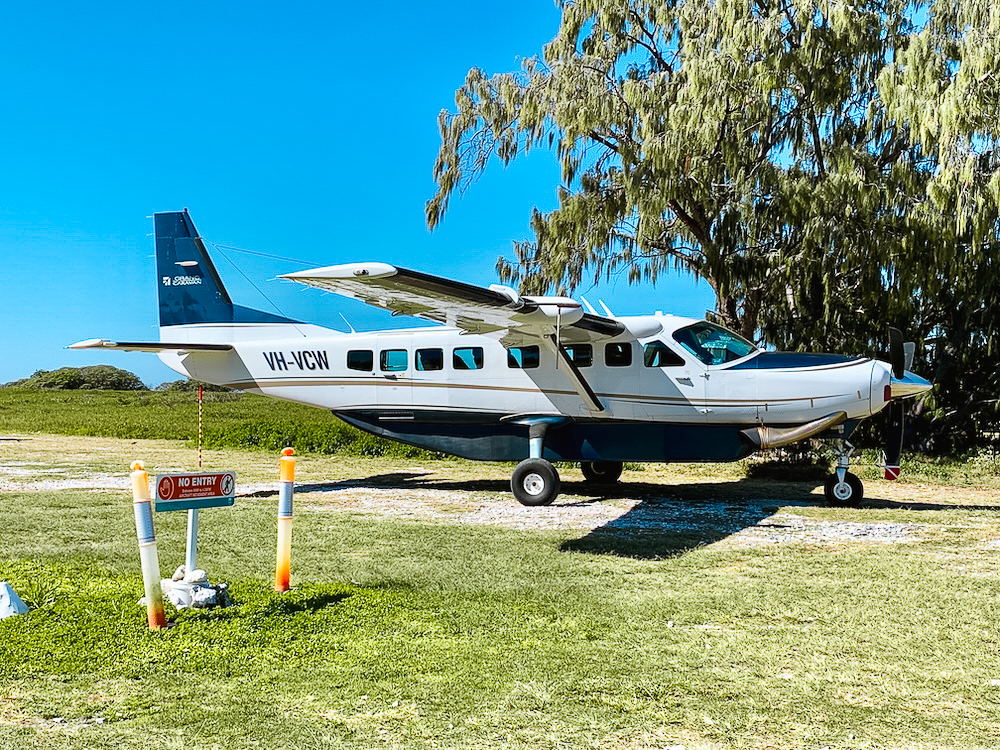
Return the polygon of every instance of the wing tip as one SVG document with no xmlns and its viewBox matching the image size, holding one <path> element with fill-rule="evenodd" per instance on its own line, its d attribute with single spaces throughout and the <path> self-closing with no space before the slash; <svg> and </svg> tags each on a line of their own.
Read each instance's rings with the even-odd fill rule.
<svg viewBox="0 0 1000 750">
<path fill-rule="evenodd" d="M 113 346 L 114 342 L 99 338 L 91 338 L 74 343 L 67 346 L 66 349 L 79 349 L 98 348 L 108 346 Z"/>
<path fill-rule="evenodd" d="M 398 269 L 390 264 L 378 262 L 362 262 L 327 266 L 279 275 L 279 278 L 295 281 L 306 282 L 310 280 L 335 279 L 373 278 L 389 277 L 398 274 Z"/>
</svg>

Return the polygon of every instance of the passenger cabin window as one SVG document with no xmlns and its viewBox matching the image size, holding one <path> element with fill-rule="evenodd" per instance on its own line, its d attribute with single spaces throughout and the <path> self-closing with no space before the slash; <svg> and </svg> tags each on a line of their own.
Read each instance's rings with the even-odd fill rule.
<svg viewBox="0 0 1000 750">
<path fill-rule="evenodd" d="M 439 348 L 432 348 L 430 349 L 418 349 L 415 353 L 416 370 L 420 371 L 432 371 L 443 370 L 444 364 L 443 350 Z"/>
<path fill-rule="evenodd" d="M 633 350 L 630 342 L 622 343 L 610 343 L 605 345 L 605 364 L 610 367 L 626 367 L 632 365 L 633 355 Z"/>
<path fill-rule="evenodd" d="M 350 350 L 347 354 L 347 368 L 353 370 L 372 372 L 374 369 L 374 360 L 373 351 L 369 350 Z"/>
<path fill-rule="evenodd" d="M 719 365 L 747 356 L 759 350 L 754 344 L 735 333 L 712 323 L 703 321 L 678 330 L 674 333 L 673 338 L 706 365 Z"/>
<path fill-rule="evenodd" d="M 590 367 L 593 362 L 593 347 L 589 344 L 574 344 L 565 346 L 564 345 L 563 349 L 573 364 L 578 367 Z"/>
<path fill-rule="evenodd" d="M 653 341 L 644 345 L 643 351 L 644 359 L 644 365 L 647 367 L 667 367 L 682 366 L 685 364 L 682 358 L 662 341 Z"/>
<path fill-rule="evenodd" d="M 385 372 L 398 372 L 405 371 L 408 366 L 408 361 L 407 350 L 403 349 L 385 350 L 380 353 L 380 369 Z"/>
<path fill-rule="evenodd" d="M 453 350 L 453 368 L 456 370 L 475 370 L 482 369 L 484 360 L 483 351 L 483 347 L 472 347 L 468 348 L 458 348 Z"/>
<path fill-rule="evenodd" d="M 539 367 L 540 361 L 540 351 L 539 346 L 533 345 L 534 346 L 516 347 L 512 347 L 507 350 L 507 364 L 510 369 L 531 369 Z"/>
</svg>

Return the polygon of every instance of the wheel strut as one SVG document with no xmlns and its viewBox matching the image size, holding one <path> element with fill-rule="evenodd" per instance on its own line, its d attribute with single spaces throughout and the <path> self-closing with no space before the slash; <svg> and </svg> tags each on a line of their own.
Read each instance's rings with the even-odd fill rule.
<svg viewBox="0 0 1000 750">
<path fill-rule="evenodd" d="M 834 441 L 833 449 L 837 457 L 836 473 L 828 477 L 824 485 L 824 494 L 829 504 L 835 507 L 857 507 L 863 498 L 863 484 L 857 476 L 849 472 L 850 460 L 855 450 L 855 446 L 846 439 L 843 426 L 839 426 L 837 430 L 839 435 Z"/>
<path fill-rule="evenodd" d="M 549 427 L 563 425 L 569 420 L 562 416 L 521 417 L 512 422 L 529 427 L 529 458 L 519 463 L 512 474 L 511 487 L 515 498 L 522 504 L 528 506 L 541 506 L 551 504 L 558 495 L 560 488 L 560 481 L 558 473 L 553 464 L 544 458 L 544 439 Z"/>
</svg>

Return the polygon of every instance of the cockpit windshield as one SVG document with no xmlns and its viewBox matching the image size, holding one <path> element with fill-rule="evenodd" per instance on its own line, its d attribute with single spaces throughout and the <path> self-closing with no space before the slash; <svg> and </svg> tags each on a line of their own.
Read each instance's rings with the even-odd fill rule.
<svg viewBox="0 0 1000 750">
<path fill-rule="evenodd" d="M 759 350 L 754 344 L 735 333 L 715 324 L 703 321 L 678 330 L 674 333 L 673 338 L 706 365 L 718 365 L 748 356 Z"/>
</svg>

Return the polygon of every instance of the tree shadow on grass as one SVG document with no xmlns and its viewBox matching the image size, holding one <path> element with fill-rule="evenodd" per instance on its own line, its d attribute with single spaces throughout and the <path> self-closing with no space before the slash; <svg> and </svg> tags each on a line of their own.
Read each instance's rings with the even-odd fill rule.
<svg viewBox="0 0 1000 750">
<path fill-rule="evenodd" d="M 966 504 L 959 503 L 949 504 L 920 500 L 905 501 L 884 499 L 875 497 L 866 497 L 860 507 L 883 510 L 930 511 L 956 511 L 979 512 L 1000 512 L 1000 505 Z"/>
</svg>

